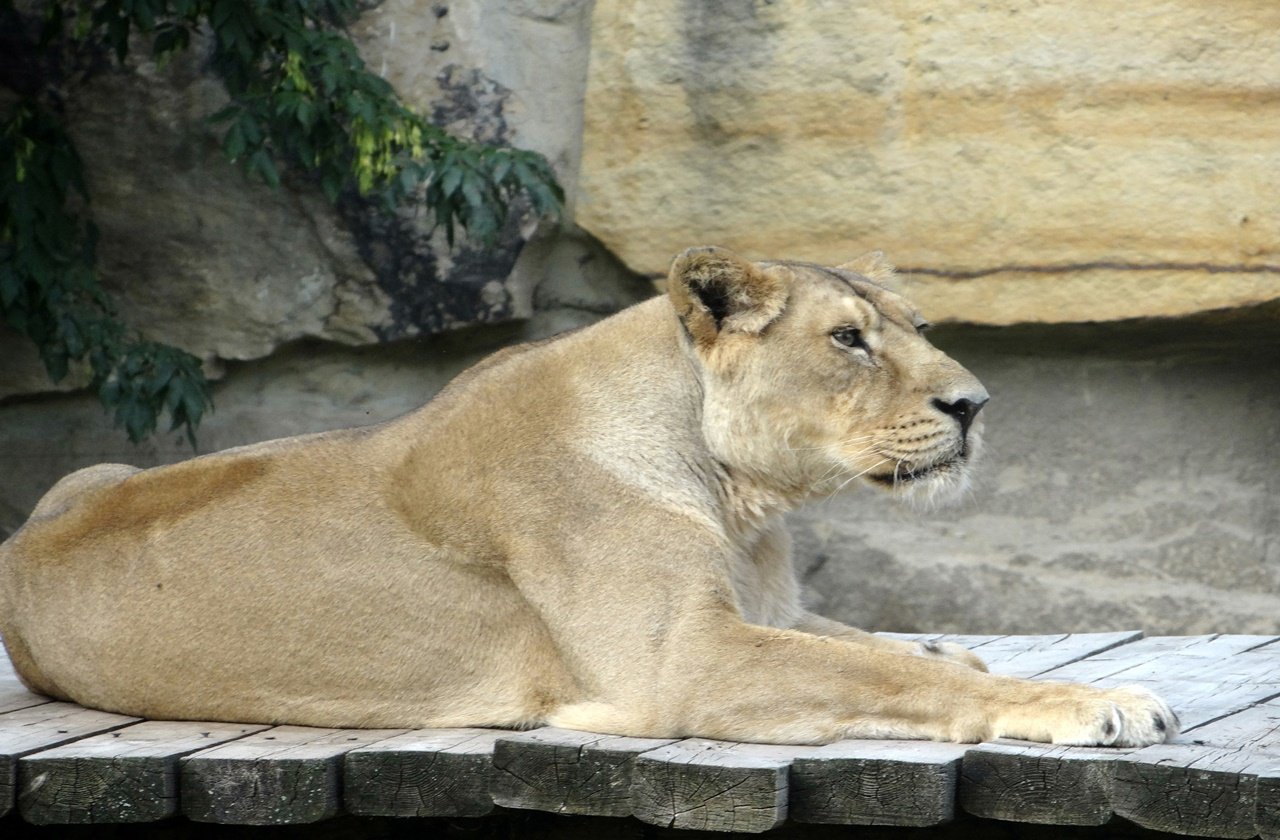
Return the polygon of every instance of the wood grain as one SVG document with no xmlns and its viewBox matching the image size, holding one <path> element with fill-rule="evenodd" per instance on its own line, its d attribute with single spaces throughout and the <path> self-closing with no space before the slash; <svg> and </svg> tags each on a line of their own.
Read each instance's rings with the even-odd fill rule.
<svg viewBox="0 0 1280 840">
<path fill-rule="evenodd" d="M 140 719 L 85 709 L 74 704 L 58 702 L 47 702 L 0 715 L 0 817 L 13 809 L 18 781 L 18 760 L 23 756 L 136 723 Z"/>
<path fill-rule="evenodd" d="M 954 816 L 957 779 L 964 746 L 947 743 L 900 741 L 850 740 L 815 748 L 797 756 L 791 764 L 789 817 L 800 822 L 857 825 L 930 826 L 948 823 Z"/>
<path fill-rule="evenodd" d="M 347 812 L 362 816 L 427 817 L 481 817 L 493 812 L 494 803 L 489 790 L 494 777 L 493 758 L 495 741 L 509 732 L 487 729 L 446 729 L 407 732 L 348 752 L 344 760 L 343 797 Z"/>
<path fill-rule="evenodd" d="M 1080 681 L 1110 688 L 1128 684 L 1145 685 L 1163 696 L 1179 714 L 1184 731 L 1249 707 L 1280 692 L 1280 651 L 1271 646 L 1276 637 L 1211 635 L 1194 637 L 1157 637 L 1133 642 L 1043 673 L 1044 679 Z M 959 787 L 960 806 L 974 816 L 1014 821 L 1064 825 L 1102 825 L 1115 814 L 1114 783 L 1117 765 L 1135 751 L 1120 749 L 1067 747 L 1011 742 L 979 745 L 965 753 Z"/>
<path fill-rule="evenodd" d="M 1258 774 L 1280 765 L 1280 700 L 1271 700 L 1188 731 L 1179 743 L 1152 746 L 1132 753 L 1115 762 L 1114 813 L 1147 828 L 1187 835 L 1235 838 L 1249 838 L 1258 833 Z"/>
<path fill-rule="evenodd" d="M 1027 635 L 986 636 L 949 634 L 906 634 L 886 633 L 878 635 L 907 640 L 949 642 L 966 647 L 982 658 L 992 673 L 1025 678 L 1036 677 L 1046 672 L 1141 639 L 1142 631 L 1119 631 L 1121 632 L 1062 634 L 1041 636 Z"/>
<path fill-rule="evenodd" d="M 34 824 L 121 823 L 155 822 L 178 814 L 178 760 L 183 756 L 263 730 L 269 727 L 220 723 L 146 721 L 27 756 L 18 761 L 18 807 L 24 819 Z"/>
<path fill-rule="evenodd" d="M 674 743 L 673 739 L 651 739 L 604 735 L 549 727 L 523 733 L 507 734 L 498 740 L 494 754 L 495 773 L 492 791 L 494 803 L 507 808 L 532 809 L 567 814 L 626 817 L 632 815 L 631 790 L 635 760 L 640 755 Z"/>
<path fill-rule="evenodd" d="M 648 824 L 680 829 L 758 833 L 780 826 L 787 818 L 787 795 L 790 763 L 801 748 L 724 742 L 697 738 L 680 741 L 640 755 L 635 761 L 631 796 L 634 816 Z"/>
<path fill-rule="evenodd" d="M 338 815 L 342 811 L 341 772 L 342 757 L 349 751 L 400 734 L 403 730 L 351 730 L 280 726 L 181 759 L 181 812 L 193 821 L 245 825 L 272 825 L 315 822 Z"/>
</svg>

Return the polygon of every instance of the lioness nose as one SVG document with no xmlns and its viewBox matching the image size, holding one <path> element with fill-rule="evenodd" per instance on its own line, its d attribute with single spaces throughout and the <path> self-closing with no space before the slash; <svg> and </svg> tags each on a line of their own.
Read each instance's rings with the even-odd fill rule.
<svg viewBox="0 0 1280 840">
<path fill-rule="evenodd" d="M 942 412 L 956 418 L 960 425 L 962 436 L 966 435 L 973 420 L 977 414 L 990 398 L 983 398 L 976 400 L 971 400 L 967 398 L 962 398 L 950 403 L 937 398 L 932 401 L 933 406 Z"/>
</svg>

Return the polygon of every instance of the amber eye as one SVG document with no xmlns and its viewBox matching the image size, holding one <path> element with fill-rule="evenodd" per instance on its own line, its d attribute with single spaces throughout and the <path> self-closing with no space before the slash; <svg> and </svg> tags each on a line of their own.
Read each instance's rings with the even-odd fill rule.
<svg viewBox="0 0 1280 840">
<path fill-rule="evenodd" d="M 868 349 L 862 337 L 861 331 L 855 327 L 847 326 L 843 326 L 832 331 L 831 335 L 833 340 L 840 345 L 849 348 L 867 351 Z"/>
</svg>

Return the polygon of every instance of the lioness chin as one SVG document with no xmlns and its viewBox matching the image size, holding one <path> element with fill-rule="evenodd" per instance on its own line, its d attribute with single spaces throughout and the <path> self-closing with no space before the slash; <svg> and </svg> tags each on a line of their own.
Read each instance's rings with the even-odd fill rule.
<svg viewBox="0 0 1280 840">
<path fill-rule="evenodd" d="M 927 494 L 963 486 L 979 442 L 978 412 L 989 397 L 980 382 L 919 334 L 924 322 L 906 301 L 877 283 L 892 271 L 876 253 L 836 269 L 791 262 L 749 262 L 721 249 L 687 250 L 672 265 L 667 293 L 578 332 L 499 353 L 463 374 L 424 408 L 389 423 L 252 445 L 146 471 L 110 464 L 82 470 L 59 482 L 0 551 L 0 631 L 20 676 L 34 691 L 129 715 L 349 727 L 562 726 L 639 736 L 699 736 L 746 741 L 816 743 L 856 736 L 969 741 L 1009 737 L 1068 744 L 1146 745 L 1174 735 L 1178 720 L 1161 700 L 1141 688 L 1107 690 L 994 676 L 967 650 L 882 639 L 804 611 L 781 518 L 790 508 L 858 481 L 899 494 Z"/>
</svg>

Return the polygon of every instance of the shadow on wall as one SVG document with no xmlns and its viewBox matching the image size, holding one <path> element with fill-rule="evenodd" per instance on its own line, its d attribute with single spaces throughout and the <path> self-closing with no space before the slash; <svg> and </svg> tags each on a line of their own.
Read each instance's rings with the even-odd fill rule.
<svg viewBox="0 0 1280 840">
<path fill-rule="evenodd" d="M 974 489 L 958 507 L 934 511 L 911 510 L 866 490 L 814 506 L 793 518 L 798 560 L 817 612 L 880 630 L 991 633 L 1032 633 L 1142 629 L 1150 633 L 1274 633 L 1280 608 L 1280 347 L 1275 338 L 1280 307 L 1272 305 L 1246 313 L 1101 325 L 939 328 L 930 337 L 979 376 L 994 396 L 986 411 L 985 458 Z"/>
</svg>

